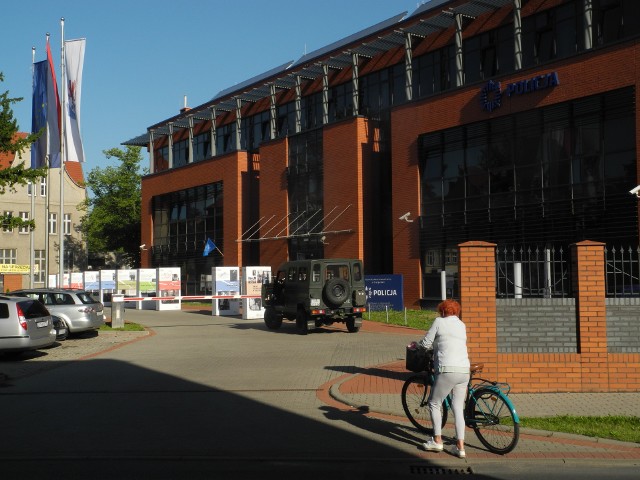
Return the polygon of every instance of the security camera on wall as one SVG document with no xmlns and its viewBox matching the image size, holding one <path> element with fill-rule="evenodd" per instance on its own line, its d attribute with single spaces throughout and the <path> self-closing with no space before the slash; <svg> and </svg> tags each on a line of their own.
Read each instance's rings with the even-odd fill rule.
<svg viewBox="0 0 640 480">
<path fill-rule="evenodd" d="M 640 185 L 637 186 L 628 192 L 640 198 Z"/>
<path fill-rule="evenodd" d="M 399 220 L 408 222 L 409 223 L 413 222 L 413 220 L 409 218 L 411 214 L 411 212 L 408 212 L 399 217 Z"/>
</svg>

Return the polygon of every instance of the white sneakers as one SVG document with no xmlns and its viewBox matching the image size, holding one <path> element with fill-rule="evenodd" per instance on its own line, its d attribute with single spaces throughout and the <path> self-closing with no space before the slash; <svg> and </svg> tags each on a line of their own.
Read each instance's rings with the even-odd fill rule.
<svg viewBox="0 0 640 480">
<path fill-rule="evenodd" d="M 436 443 L 434 439 L 430 438 L 426 442 L 422 444 L 425 451 L 434 452 L 442 452 L 444 449 L 444 445 L 441 443 Z M 452 455 L 462 459 L 466 457 L 466 453 L 464 449 L 459 449 L 456 444 L 449 451 Z"/>
<path fill-rule="evenodd" d="M 451 454 L 458 457 L 459 458 L 466 458 L 466 453 L 464 449 L 459 449 L 455 444 L 452 449 L 450 451 Z"/>
<path fill-rule="evenodd" d="M 423 443 L 423 448 L 427 451 L 437 452 L 441 452 L 445 449 L 442 443 L 436 443 L 434 439 L 432 438 L 431 438 L 426 441 L 428 442 Z"/>
</svg>

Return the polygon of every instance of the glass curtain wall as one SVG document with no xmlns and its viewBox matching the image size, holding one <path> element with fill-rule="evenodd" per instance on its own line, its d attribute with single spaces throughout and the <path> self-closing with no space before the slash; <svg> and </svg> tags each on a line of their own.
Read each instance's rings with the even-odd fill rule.
<svg viewBox="0 0 640 480">
<path fill-rule="evenodd" d="M 216 251 L 206 257 L 202 256 L 205 243 L 209 237 L 223 253 L 224 251 L 222 206 L 223 208 L 223 186 L 221 181 L 159 196 L 153 198 L 153 221 L 154 243 L 152 249 L 152 266 L 181 266 L 183 276 L 183 294 L 197 294 L 201 285 L 200 274 L 210 275 L 212 266 L 222 264 L 222 257 Z"/>
<path fill-rule="evenodd" d="M 422 135 L 419 140 L 422 193 L 421 244 L 424 272 L 429 273 L 444 269 L 447 252 L 467 240 L 484 240 L 503 245 L 546 245 L 565 246 L 586 239 L 618 245 L 638 245 L 637 201 L 628 192 L 637 177 L 635 138 L 635 92 L 631 87 L 569 102 L 443 131 Z"/>
</svg>

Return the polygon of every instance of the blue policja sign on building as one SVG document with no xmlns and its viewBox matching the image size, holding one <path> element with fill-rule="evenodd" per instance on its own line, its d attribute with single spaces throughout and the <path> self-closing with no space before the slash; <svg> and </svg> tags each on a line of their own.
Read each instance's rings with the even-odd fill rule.
<svg viewBox="0 0 640 480">
<path fill-rule="evenodd" d="M 378 311 L 387 309 L 400 311 L 404 311 L 403 296 L 403 279 L 402 275 L 396 274 L 391 274 L 387 275 L 365 275 L 365 286 L 367 297 L 368 308 L 372 311 Z"/>
</svg>

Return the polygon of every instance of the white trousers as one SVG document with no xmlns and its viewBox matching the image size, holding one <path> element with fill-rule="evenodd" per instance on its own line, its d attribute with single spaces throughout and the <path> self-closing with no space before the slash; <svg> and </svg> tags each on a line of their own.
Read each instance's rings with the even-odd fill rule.
<svg viewBox="0 0 640 480">
<path fill-rule="evenodd" d="M 442 403 L 449 393 L 452 393 L 452 399 L 451 406 L 454 416 L 456 436 L 457 439 L 463 441 L 465 432 L 464 411 L 464 405 L 470 374 L 466 373 L 441 373 L 436 376 L 435 384 L 433 387 L 428 402 L 428 406 L 434 430 L 434 436 L 440 436 L 442 431 Z"/>
</svg>

